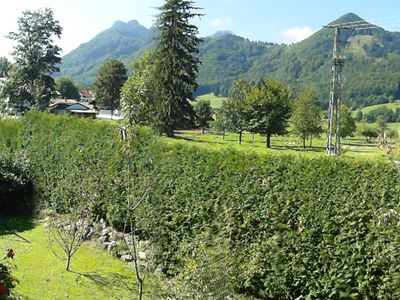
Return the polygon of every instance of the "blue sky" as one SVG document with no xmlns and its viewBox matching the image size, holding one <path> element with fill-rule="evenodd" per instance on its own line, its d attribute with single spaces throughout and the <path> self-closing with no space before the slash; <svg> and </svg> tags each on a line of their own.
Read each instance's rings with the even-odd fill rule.
<svg viewBox="0 0 400 300">
<path fill-rule="evenodd" d="M 195 22 L 198 26 L 203 37 L 221 30 L 228 30 L 252 40 L 258 40 L 290 43 L 300 41 L 319 29 L 325 24 L 348 12 L 354 12 L 366 19 L 393 31 L 400 31 L 400 1 L 390 0 L 375 1 L 369 0 L 338 0 L 334 1 L 318 0 L 199 0 L 195 3 L 203 9 L 205 16 Z M 9 54 L 12 49 L 12 43 L 3 37 L 16 28 L 16 21 L 23 10 L 45 7 L 52 8 L 64 29 L 63 37 L 59 43 L 65 54 L 88 40 L 101 31 L 111 26 L 116 20 L 129 21 L 133 19 L 138 20 L 143 26 L 150 27 L 158 12 L 155 8 L 163 4 L 164 0 L 19 0 L 6 1 L 0 12 L 0 56 Z"/>
</svg>

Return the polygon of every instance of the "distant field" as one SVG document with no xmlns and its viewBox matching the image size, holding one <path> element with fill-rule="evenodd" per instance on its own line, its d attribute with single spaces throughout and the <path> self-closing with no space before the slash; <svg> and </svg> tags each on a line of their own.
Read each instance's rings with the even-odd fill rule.
<svg viewBox="0 0 400 300">
<path fill-rule="evenodd" d="M 210 101 L 211 106 L 214 108 L 220 108 L 222 104 L 222 101 L 227 99 L 227 97 L 220 97 L 216 96 L 212 93 L 208 94 L 206 94 L 198 97 L 195 99 L 200 100 L 206 100 Z"/>
<path fill-rule="evenodd" d="M 260 135 L 255 135 L 253 140 L 252 134 L 247 133 L 243 135 L 243 141 L 241 145 L 238 144 L 238 135 L 234 133 L 227 134 L 224 140 L 221 133 L 210 133 L 203 134 L 199 131 L 192 131 L 188 132 L 183 132 L 177 135 L 176 139 L 165 138 L 166 143 L 190 143 L 199 147 L 203 147 L 212 150 L 220 150 L 226 148 L 232 148 L 236 150 L 263 155 L 273 154 L 274 155 L 292 155 L 308 157 L 325 157 L 326 139 L 324 135 L 313 140 L 313 147 L 309 147 L 309 140 L 306 144 L 306 149 L 302 149 L 302 141 L 298 137 L 290 135 L 282 136 L 273 136 L 271 142 L 272 149 L 265 148 L 265 137 Z M 343 157 L 353 158 L 388 159 L 387 149 L 379 148 L 376 140 L 372 140 L 372 143 L 367 143 L 365 138 L 356 136 L 342 141 Z M 389 141 L 392 147 L 397 145 L 397 141 Z M 395 125 L 394 128 L 400 128 L 400 123 Z"/>
<path fill-rule="evenodd" d="M 400 100 L 397 100 L 392 103 L 380 104 L 378 105 L 368 106 L 362 109 L 361 110 L 363 114 L 367 113 L 377 108 L 384 107 L 386 107 L 391 109 L 394 111 L 397 109 L 395 108 L 400 108 Z M 354 113 L 355 113 L 359 110 L 355 110 Z"/>
</svg>

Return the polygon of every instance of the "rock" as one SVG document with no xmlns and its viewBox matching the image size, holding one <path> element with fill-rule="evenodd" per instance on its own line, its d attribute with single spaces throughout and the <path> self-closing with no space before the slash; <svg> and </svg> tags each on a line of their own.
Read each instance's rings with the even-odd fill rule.
<svg viewBox="0 0 400 300">
<path fill-rule="evenodd" d="M 99 224 L 102 228 L 103 229 L 105 229 L 107 227 L 106 222 L 104 219 L 100 219 Z"/>
<path fill-rule="evenodd" d="M 108 242 L 108 236 L 102 236 L 98 238 L 99 242 L 102 244 L 106 242 Z"/>
<path fill-rule="evenodd" d="M 109 242 L 104 242 L 101 244 L 104 249 L 108 249 L 108 248 L 111 243 Z"/>
<path fill-rule="evenodd" d="M 117 245 L 118 244 L 114 241 L 111 241 L 108 245 L 108 249 L 107 247 L 108 253 L 111 253 L 112 249 L 116 247 Z"/>
<path fill-rule="evenodd" d="M 104 228 L 101 232 L 101 236 L 109 236 L 109 229 L 108 228 Z"/>
<path fill-rule="evenodd" d="M 146 252 L 140 251 L 139 251 L 137 255 L 138 259 L 140 260 L 144 260 L 148 259 L 146 257 Z"/>
<path fill-rule="evenodd" d="M 129 254 L 128 254 L 121 256 L 121 257 L 120 259 L 125 262 L 132 262 L 133 260 L 133 256 Z"/>
<path fill-rule="evenodd" d="M 124 239 L 124 234 L 116 231 L 112 231 L 110 234 L 110 241 L 116 241 L 116 242 L 120 241 Z"/>
</svg>

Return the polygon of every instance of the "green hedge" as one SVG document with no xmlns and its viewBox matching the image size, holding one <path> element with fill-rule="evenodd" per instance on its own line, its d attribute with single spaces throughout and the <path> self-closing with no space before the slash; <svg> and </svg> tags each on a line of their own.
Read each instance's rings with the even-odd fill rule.
<svg viewBox="0 0 400 300">
<path fill-rule="evenodd" d="M 33 209 L 32 192 L 32 185 L 30 179 L 27 160 L 21 149 L 22 145 L 23 127 L 21 122 L 15 119 L 10 119 L 8 120 L 0 120 L 0 218 L 3 213 L 13 214 L 14 213 L 29 212 Z"/>
<path fill-rule="evenodd" d="M 120 139 L 119 126 L 104 122 L 57 117 L 44 114 L 30 114 L 22 121 L 24 129 L 16 136 L 30 161 L 36 192 L 43 206 L 55 205 L 62 209 L 66 202 L 60 200 L 77 201 L 83 197 L 91 197 L 94 203 L 93 210 L 100 216 L 104 216 L 117 227 L 123 226 L 125 214 L 127 163 L 130 156 L 132 164 L 131 191 L 134 199 L 139 199 L 144 194 L 148 195 L 148 202 L 136 213 L 138 219 L 143 220 L 142 232 L 157 248 L 155 260 L 166 273 L 179 277 L 183 270 L 201 268 L 220 268 L 219 272 L 213 269 L 212 274 L 220 274 L 220 279 L 234 281 L 233 288 L 236 292 L 262 299 L 336 299 L 340 298 L 369 299 L 398 299 L 400 295 L 400 179 L 397 169 L 388 163 L 356 160 L 330 159 L 304 159 L 285 156 L 260 156 L 227 150 L 218 152 L 180 144 L 167 144 L 144 129 L 131 130 L 132 145 L 129 152 Z M 200 263 L 207 255 L 205 248 L 210 249 L 209 257 L 226 261 L 226 264 L 210 262 L 206 265 Z M 6 143 L 0 139 L 0 145 L 16 145 L 13 141 Z"/>
</svg>

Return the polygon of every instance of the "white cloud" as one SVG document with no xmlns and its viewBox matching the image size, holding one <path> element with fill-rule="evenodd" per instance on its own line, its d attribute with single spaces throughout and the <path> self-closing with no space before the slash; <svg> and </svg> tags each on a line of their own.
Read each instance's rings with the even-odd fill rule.
<svg viewBox="0 0 400 300">
<path fill-rule="evenodd" d="M 212 20 L 210 25 L 218 29 L 227 29 L 231 26 L 233 25 L 233 21 L 231 17 L 227 17 L 223 18 L 217 18 Z"/>
<path fill-rule="evenodd" d="M 286 40 L 283 40 L 287 43 L 299 42 L 307 38 L 313 34 L 314 32 L 310 27 L 306 26 L 307 27 L 297 27 L 289 28 L 281 32 L 281 36 Z"/>
</svg>

